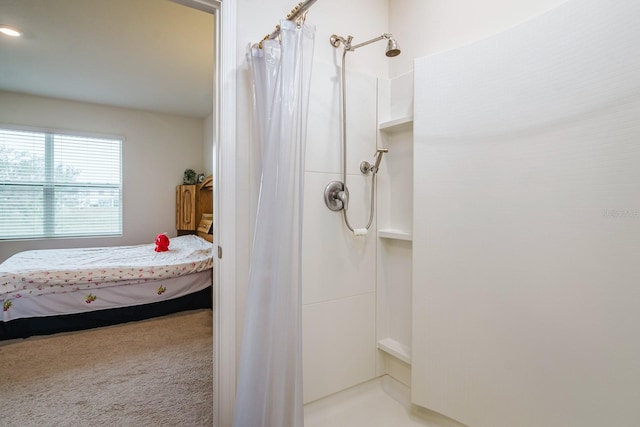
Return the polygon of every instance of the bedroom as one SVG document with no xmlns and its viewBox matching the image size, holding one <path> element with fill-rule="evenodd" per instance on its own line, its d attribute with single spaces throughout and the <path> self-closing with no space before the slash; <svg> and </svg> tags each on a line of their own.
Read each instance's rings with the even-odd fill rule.
<svg viewBox="0 0 640 427">
<path fill-rule="evenodd" d="M 17 252 L 29 249 L 106 246 L 151 243 L 157 234 L 165 232 L 175 237 L 175 186 L 182 183 L 183 170 L 189 168 L 209 176 L 212 172 L 211 155 L 212 149 L 213 19 L 211 15 L 170 2 L 162 7 L 149 7 L 150 1 L 88 2 L 69 0 L 53 2 L 3 0 L 1 9 L 3 21 L 15 15 L 22 17 L 14 25 L 23 26 L 25 34 L 17 40 L 3 40 L 0 50 L 3 60 L 0 65 L 0 124 L 15 127 L 52 130 L 90 135 L 111 135 L 122 137 L 122 235 L 102 238 L 22 240 L 0 242 L 0 262 Z M 20 9 L 29 8 L 26 16 Z"/>
<path fill-rule="evenodd" d="M 70 201 L 72 208 L 57 214 L 56 227 L 65 211 L 81 210 L 105 223 L 105 202 L 114 212 L 113 228 L 78 232 L 71 213 L 66 231 L 48 230 L 37 221 L 11 221 L 11 201 L 30 199 L 24 196 L 5 199 L 0 246 L 0 263 L 25 250 L 109 247 L 147 244 L 152 246 L 156 235 L 164 232 L 171 238 L 176 236 L 176 186 L 182 183 L 184 169 L 193 169 L 204 176 L 212 174 L 213 128 L 213 46 L 214 20 L 213 15 L 170 2 L 157 3 L 149 0 L 108 2 L 58 1 L 4 1 L 0 3 L 0 21 L 11 23 L 24 32 L 20 38 L 3 37 L 0 47 L 0 125 L 6 153 L 18 152 L 14 135 L 63 135 L 61 144 L 72 144 L 75 137 L 93 139 L 94 144 L 106 137 L 120 144 L 111 160 L 117 187 L 112 198 L 97 187 L 86 196 L 79 192 L 81 199 Z M 91 173 L 83 170 L 83 159 L 72 146 L 66 166 L 81 177 Z M 96 169 L 103 159 L 95 155 Z M 197 207 L 209 212 L 212 207 Z M 211 186 L 201 191 L 211 193 Z"/>
<path fill-rule="evenodd" d="M 0 0 L 0 22 L 20 28 L 23 36 L 14 39 L 2 36 L 0 50 L 0 128 L 14 131 L 43 132 L 92 138 L 107 137 L 122 141 L 119 158 L 120 180 L 119 198 L 108 206 L 119 208 L 120 229 L 108 236 L 58 236 L 50 239 L 38 236 L 16 239 L 0 238 L 0 264 L 20 252 L 34 250 L 109 247 L 139 245 L 152 247 L 157 234 L 166 233 L 170 239 L 170 254 L 180 251 L 180 241 L 176 239 L 176 186 L 182 184 L 184 171 L 191 169 L 206 176 L 213 173 L 213 72 L 214 16 L 170 1 L 138 0 L 97 1 L 63 0 L 52 2 L 44 0 L 24 1 Z M 196 294 L 210 307 L 210 266 L 200 286 L 206 288 L 181 298 L 169 297 L 155 306 L 167 310 L 180 310 L 179 305 Z M 210 367 L 212 354 L 211 341 L 211 310 L 189 311 L 204 320 L 199 333 L 205 332 L 205 341 L 200 340 L 202 363 Z M 90 201 L 77 205 L 97 209 L 103 208 L 102 196 L 96 192 Z M 19 353 L 16 347 L 3 345 L 2 361 L 7 363 Z M 12 338 L 14 332 L 28 330 L 20 326 L 0 330 L 0 339 Z M 25 341 L 37 346 L 37 353 L 44 357 L 46 345 L 37 339 Z M 111 317 L 115 321 L 122 321 L 124 311 L 117 309 Z M 162 292 L 151 289 L 158 299 L 165 298 L 171 289 Z M 204 412 L 210 418 L 211 402 L 204 399 Z M 19 410 L 13 401 L 5 402 L 1 406 Z M 199 341 L 192 335 L 185 349 Z M 145 322 L 132 322 L 140 327 L 151 327 Z M 5 220 L 0 227 L 6 229 L 10 222 Z M 143 311 L 131 309 L 132 317 Z M 92 324 L 83 318 L 83 328 Z M 3 374 L 6 386 L 11 379 Z"/>
</svg>

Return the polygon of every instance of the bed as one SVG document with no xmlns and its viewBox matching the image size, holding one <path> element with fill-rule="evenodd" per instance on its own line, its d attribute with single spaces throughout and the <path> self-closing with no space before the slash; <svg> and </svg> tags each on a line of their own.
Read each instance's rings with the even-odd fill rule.
<svg viewBox="0 0 640 427">
<path fill-rule="evenodd" d="M 195 234 L 170 238 L 169 252 L 155 252 L 155 244 L 129 246 L 25 251 L 12 256 L 0 265 L 0 302 L 3 306 L 0 321 L 0 340 L 89 328 L 142 319 L 189 309 L 211 307 L 213 252 L 211 243 Z"/>
</svg>

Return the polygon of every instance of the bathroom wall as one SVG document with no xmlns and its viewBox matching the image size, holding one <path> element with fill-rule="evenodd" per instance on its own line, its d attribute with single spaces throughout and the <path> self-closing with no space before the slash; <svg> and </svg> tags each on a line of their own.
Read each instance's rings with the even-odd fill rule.
<svg viewBox="0 0 640 427">
<path fill-rule="evenodd" d="M 316 36 L 310 101 L 305 184 L 303 247 L 303 328 L 304 396 L 306 403 L 373 378 L 376 374 L 375 324 L 376 308 L 375 288 L 376 268 L 375 233 L 356 238 L 346 231 L 341 214 L 326 209 L 323 198 L 324 187 L 332 180 L 341 180 L 339 102 L 339 78 L 342 49 L 334 49 L 329 42 L 330 34 L 353 35 L 356 41 L 365 41 L 388 30 L 388 0 L 361 0 L 346 2 L 323 0 L 316 3 L 309 12 L 308 22 L 316 26 Z M 240 260 L 237 275 L 237 298 L 238 346 L 241 340 L 250 245 L 260 179 L 256 172 L 257 153 L 252 148 L 250 80 L 245 54 L 248 45 L 262 39 L 288 12 L 294 3 L 283 0 L 264 2 L 253 0 L 239 0 L 238 5 L 238 141 L 245 142 L 238 145 L 238 210 L 242 215 L 238 222 L 238 253 Z M 385 57 L 383 43 L 348 54 L 348 182 L 351 198 L 349 218 L 355 226 L 363 227 L 367 219 L 370 184 L 358 171 L 361 160 L 372 160 L 376 142 L 376 93 L 377 77 L 387 77 L 389 59 Z"/>
<path fill-rule="evenodd" d="M 389 29 L 396 37 L 402 49 L 402 53 L 397 60 L 390 63 L 390 76 L 394 77 L 412 70 L 414 59 L 462 46 L 500 32 L 531 18 L 562 3 L 567 0 L 485 0 L 481 1 L 463 0 L 390 0 L 389 17 Z"/>
<path fill-rule="evenodd" d="M 413 308 L 419 308 L 423 336 L 429 338 L 413 344 L 422 363 L 422 384 L 413 383 L 419 402 L 473 426 L 492 425 L 633 425 L 639 414 L 631 402 L 636 395 L 631 386 L 639 379 L 636 361 L 640 350 L 633 339 L 638 313 L 634 287 L 639 273 L 632 258 L 637 252 L 638 221 L 637 151 L 636 122 L 630 118 L 638 111 L 637 87 L 628 88 L 638 66 L 628 67 L 628 58 L 639 58 L 636 54 L 621 54 L 613 48 L 638 39 L 629 14 L 621 13 L 621 24 L 606 24 L 607 32 L 623 28 L 629 32 L 612 43 L 593 31 L 595 25 L 586 25 L 579 37 L 573 30 L 576 12 L 564 8 L 558 31 L 545 47 L 534 43 L 549 33 L 537 28 L 517 41 L 533 42 L 525 50 L 517 43 L 506 55 L 484 62 L 488 48 L 474 58 L 448 52 L 419 60 L 429 72 L 415 76 L 431 109 L 416 118 L 416 164 L 424 167 L 415 180 L 429 190 L 418 193 L 423 203 L 414 232 L 428 238 L 414 237 L 414 249 L 424 257 L 413 261 L 429 288 L 414 296 Z M 462 17 L 451 14 L 444 2 L 423 2 L 433 15 L 435 46 L 428 47 L 428 26 L 412 32 L 418 41 L 408 44 L 418 57 L 465 45 L 526 20 L 496 2 L 494 29 L 474 25 L 488 9 L 470 13 L 463 41 L 447 33 Z M 523 85 L 509 85 L 501 72 L 517 59 L 551 52 L 546 64 L 534 60 L 507 76 L 516 81 L 524 75 Z M 552 121 L 529 127 L 526 136 L 517 115 L 528 112 L 537 96 L 537 102 L 548 100 L 537 116 Z M 606 95 L 617 92 L 624 96 L 595 107 L 583 101 L 585 95 L 597 91 Z M 556 81 L 547 77 L 561 74 L 566 63 L 577 60 L 583 65 L 568 80 Z M 527 2 L 531 16 L 565 2 Z M 557 116 L 557 110 L 568 99 L 578 99 L 575 115 Z M 595 84 L 588 71 L 606 77 L 626 67 L 628 73 Z M 600 16 L 615 12 L 605 0 L 600 2 L 601 11 L 590 12 L 596 24 Z M 581 48 L 559 54 L 551 48 L 583 40 Z M 478 123 L 492 131 L 473 141 L 459 134 L 479 134 Z M 391 29 L 397 36 L 402 31 L 397 14 Z M 500 111 L 505 91 L 512 102 Z M 474 100 L 468 95 L 477 89 L 485 95 Z M 446 123 L 453 133 L 443 136 L 441 125 Z M 492 93 L 483 92 L 491 80 L 496 84 Z M 594 56 L 593 43 L 604 49 Z M 594 58 L 607 58 L 605 66 Z M 510 47 L 515 37 L 506 35 Z M 575 2 L 581 11 L 586 2 Z M 392 1 L 392 6 L 410 2 Z M 464 378 L 458 385 L 452 377 Z M 407 64 L 395 73 L 408 70 Z"/>
</svg>

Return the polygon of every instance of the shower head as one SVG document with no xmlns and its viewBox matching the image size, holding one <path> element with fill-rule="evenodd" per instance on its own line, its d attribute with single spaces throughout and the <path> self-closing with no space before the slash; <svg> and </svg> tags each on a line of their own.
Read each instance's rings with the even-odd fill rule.
<svg viewBox="0 0 640 427">
<path fill-rule="evenodd" d="M 385 53 L 387 57 L 393 57 L 398 56 L 401 52 L 401 51 L 396 41 L 393 37 L 390 37 L 387 44 L 386 53 Z"/>
<path fill-rule="evenodd" d="M 330 42 L 333 47 L 338 48 L 342 43 L 344 46 L 344 51 L 354 51 L 359 48 L 384 39 L 388 40 L 385 56 L 390 57 L 394 57 L 400 54 L 401 52 L 396 41 L 390 33 L 383 33 L 382 35 L 373 39 L 354 45 L 351 44 L 353 37 L 349 36 L 345 38 L 335 35 L 330 36 Z"/>
</svg>

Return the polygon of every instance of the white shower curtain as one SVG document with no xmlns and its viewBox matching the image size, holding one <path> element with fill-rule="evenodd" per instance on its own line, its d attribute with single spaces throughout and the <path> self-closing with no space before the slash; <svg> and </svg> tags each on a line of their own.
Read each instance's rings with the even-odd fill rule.
<svg viewBox="0 0 640 427">
<path fill-rule="evenodd" d="M 257 136 L 262 158 L 262 175 L 250 271 L 234 416 L 234 427 L 303 426 L 300 289 L 301 279 L 301 241 L 304 159 L 309 91 L 315 28 L 309 25 L 298 26 L 291 21 L 281 21 L 280 40 L 266 40 L 262 49 L 252 48 L 251 63 L 253 73 Z"/>
</svg>

